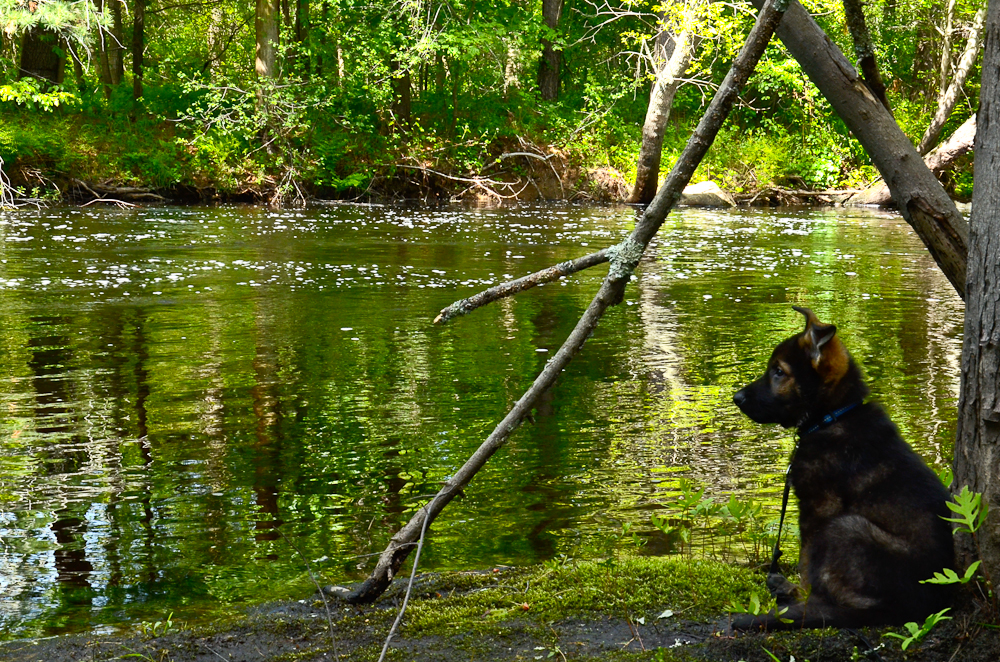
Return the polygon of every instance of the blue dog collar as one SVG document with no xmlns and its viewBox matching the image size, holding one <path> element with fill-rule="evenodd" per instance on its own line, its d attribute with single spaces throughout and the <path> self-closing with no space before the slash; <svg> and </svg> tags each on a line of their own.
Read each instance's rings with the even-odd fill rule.
<svg viewBox="0 0 1000 662">
<path fill-rule="evenodd" d="M 832 412 L 824 417 L 818 422 L 803 432 L 800 428 L 799 432 L 800 437 L 808 435 L 823 427 L 831 425 L 844 415 L 861 404 L 863 402 L 855 402 Z"/>
</svg>

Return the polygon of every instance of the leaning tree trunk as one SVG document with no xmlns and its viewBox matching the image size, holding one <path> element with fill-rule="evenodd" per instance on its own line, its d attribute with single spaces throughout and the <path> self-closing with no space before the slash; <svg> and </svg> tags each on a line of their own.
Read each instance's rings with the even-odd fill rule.
<svg viewBox="0 0 1000 662">
<path fill-rule="evenodd" d="M 657 60 L 663 64 L 658 69 L 652 87 L 648 106 L 642 131 L 642 140 L 637 163 L 636 178 L 633 189 L 628 199 L 630 203 L 648 203 L 654 198 L 658 184 L 662 147 L 666 127 L 676 92 L 681 82 L 681 77 L 687 70 L 692 59 L 694 50 L 693 33 L 685 28 L 673 41 L 673 50 L 668 59 L 665 54 Z M 662 47 L 657 43 L 656 50 L 662 52 Z M 669 39 L 669 35 L 663 34 Z"/>
<path fill-rule="evenodd" d="M 922 155 L 927 153 L 936 142 L 943 127 L 955 106 L 969 74 L 972 69 L 979 51 L 981 35 L 987 8 L 982 7 L 975 16 L 966 47 L 955 70 L 955 74 L 949 87 L 939 98 L 936 112 L 919 143 L 917 150 Z"/>
<path fill-rule="evenodd" d="M 62 81 L 64 70 L 64 56 L 62 50 L 59 46 L 59 38 L 57 34 L 42 27 L 36 26 L 24 34 L 21 52 L 19 77 L 27 76 L 57 84 Z"/>
<path fill-rule="evenodd" d="M 354 604 L 372 603 L 385 591 L 425 530 L 441 511 L 472 479 L 494 453 L 501 448 L 529 414 L 540 396 L 546 392 L 595 330 L 605 311 L 623 300 L 624 291 L 649 242 L 659 229 L 710 146 L 730 111 L 740 91 L 753 72 L 783 13 L 787 0 L 770 0 L 764 5 L 747 40 L 664 184 L 630 235 L 621 243 L 608 251 L 614 253 L 609 271 L 598 292 L 570 335 L 529 388 L 472 456 L 445 484 L 432 501 L 420 509 L 403 528 L 394 535 L 380 557 L 372 574 L 354 591 L 341 587 L 328 587 L 328 591 Z"/>
<path fill-rule="evenodd" d="M 545 36 L 542 40 L 543 52 L 539 64 L 539 86 L 541 97 L 546 100 L 552 101 L 558 98 L 560 86 L 560 75 L 562 55 L 561 50 L 556 49 L 551 39 Z M 563 7 L 564 0 L 542 0 L 542 8 L 543 18 L 547 27 L 553 31 L 557 31 Z"/>
<path fill-rule="evenodd" d="M 776 33 L 808 76 L 861 143 L 886 182 L 904 218 L 914 229 L 958 293 L 964 297 L 968 228 L 966 221 L 887 110 L 874 96 L 843 54 L 815 22 L 797 0 L 792 1 Z M 764 0 L 751 0 L 759 8 Z"/>
<path fill-rule="evenodd" d="M 1000 577 L 1000 0 L 990 0 L 986 26 L 986 38 L 975 150 L 973 206 L 970 227 L 968 271 L 958 428 L 954 456 L 954 489 L 967 484 L 971 490 L 983 493 L 983 503 L 989 505 L 989 517 L 979 533 L 981 559 L 989 577 Z M 969 561 L 969 549 L 965 549 L 965 564 Z"/>
</svg>

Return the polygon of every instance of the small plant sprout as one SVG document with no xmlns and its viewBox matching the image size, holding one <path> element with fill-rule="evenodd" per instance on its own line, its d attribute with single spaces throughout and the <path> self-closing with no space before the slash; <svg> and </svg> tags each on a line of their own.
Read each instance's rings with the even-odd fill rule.
<svg viewBox="0 0 1000 662">
<path fill-rule="evenodd" d="M 988 504 L 982 502 L 982 493 L 971 492 L 967 486 L 963 486 L 962 491 L 954 497 L 954 502 L 950 501 L 946 502 L 947 507 L 958 516 L 951 518 L 942 518 L 953 523 L 960 525 L 955 529 L 955 533 L 963 533 L 975 534 L 985 521 L 988 513 Z"/>
<path fill-rule="evenodd" d="M 731 600 L 729 606 L 730 611 L 734 613 L 746 613 L 756 616 L 766 611 L 766 608 L 762 607 L 759 597 L 755 591 L 751 593 L 749 603 L 745 606 L 737 600 Z"/>
<path fill-rule="evenodd" d="M 622 531 L 619 537 L 624 540 L 626 539 L 630 540 L 635 547 L 641 547 L 645 545 L 647 541 L 643 539 L 636 533 L 632 531 L 632 523 L 627 522 L 622 525 Z"/>
<path fill-rule="evenodd" d="M 171 612 L 165 620 L 152 622 L 148 621 L 141 622 L 138 626 L 143 635 L 155 637 L 159 637 L 174 631 L 175 626 L 172 620 L 173 613 Z"/>
<path fill-rule="evenodd" d="M 977 560 L 969 566 L 964 575 L 960 577 L 955 571 L 949 568 L 943 569 L 943 572 L 935 572 L 933 578 L 921 581 L 920 583 L 943 584 L 965 584 L 972 580 L 981 562 Z"/>
<path fill-rule="evenodd" d="M 778 607 L 772 599 L 762 603 L 760 598 L 756 592 L 752 592 L 748 603 L 745 607 L 738 601 L 732 600 L 729 605 L 729 612 L 747 614 L 758 616 L 767 613 L 773 609 L 779 620 L 785 623 L 791 623 L 793 620 L 782 618 L 782 615 L 788 611 L 788 607 Z"/>
<path fill-rule="evenodd" d="M 903 627 L 908 631 L 909 636 L 897 633 L 887 633 L 882 636 L 897 638 L 901 640 L 901 647 L 905 652 L 911 644 L 921 642 L 926 635 L 934 628 L 936 624 L 944 620 L 949 620 L 953 617 L 943 615 L 951 609 L 946 608 L 941 611 L 930 615 L 926 618 L 923 624 L 919 626 L 914 622 L 905 623 Z"/>
<path fill-rule="evenodd" d="M 762 650 L 775 662 L 783 662 L 776 655 L 766 648 L 762 647 Z M 788 662 L 796 662 L 796 658 L 790 654 Z"/>
<path fill-rule="evenodd" d="M 950 466 L 945 466 L 934 469 L 942 483 L 949 488 L 953 481 L 953 472 Z"/>
</svg>

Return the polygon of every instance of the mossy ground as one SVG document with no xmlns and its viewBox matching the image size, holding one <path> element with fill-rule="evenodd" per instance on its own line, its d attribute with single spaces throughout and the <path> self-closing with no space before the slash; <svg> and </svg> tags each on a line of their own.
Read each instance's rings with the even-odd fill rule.
<svg viewBox="0 0 1000 662">
<path fill-rule="evenodd" d="M 403 624 L 392 642 L 388 660 L 605 660 L 609 661 L 778 660 L 836 661 L 857 659 L 994 661 L 1000 658 L 1000 638 L 995 630 L 980 626 L 972 609 L 960 609 L 955 619 L 937 626 L 925 640 L 903 653 L 897 640 L 881 636 L 892 629 L 870 629 L 860 633 L 830 630 L 730 637 L 717 634 L 733 599 L 745 603 L 751 592 L 763 593 L 762 574 L 720 562 L 646 557 L 522 569 L 500 568 L 483 572 L 420 575 Z M 224 660 L 377 660 L 406 586 L 401 578 L 375 606 L 354 607 L 321 599 L 319 593 L 305 600 L 263 605 L 233 620 L 195 627 L 178 627 L 154 637 L 132 633 L 79 635 L 0 644 L 0 659 L 12 662 L 137 659 L 165 662 Z M 879 648 L 869 654 L 866 639 Z"/>
</svg>

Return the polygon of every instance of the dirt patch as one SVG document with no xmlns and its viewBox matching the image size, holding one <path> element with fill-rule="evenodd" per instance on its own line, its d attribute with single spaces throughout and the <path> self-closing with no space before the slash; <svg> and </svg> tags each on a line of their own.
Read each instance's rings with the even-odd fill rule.
<svg viewBox="0 0 1000 662">
<path fill-rule="evenodd" d="M 1000 632 L 984 625 L 973 600 L 955 608 L 953 620 L 940 622 L 923 641 L 912 643 L 905 653 L 897 640 L 883 635 L 903 629 L 827 630 L 729 636 L 717 634 L 727 623 L 721 616 L 730 598 L 745 601 L 748 591 L 760 591 L 762 576 L 745 568 L 716 562 L 637 557 L 566 565 L 559 568 L 496 568 L 489 571 L 420 575 L 402 627 L 392 641 L 387 659 L 399 661 L 550 660 L 647 660 L 657 662 L 723 661 L 767 662 L 868 660 L 939 662 L 994 662 L 1000 659 Z M 140 660 L 151 662 L 277 661 L 377 661 L 406 587 L 400 580 L 373 606 L 356 607 L 315 594 L 304 600 L 263 604 L 227 621 L 147 635 L 134 632 L 93 633 L 0 643 L 0 661 L 9 662 Z"/>
<path fill-rule="evenodd" d="M 484 629 L 471 622 L 466 631 L 446 635 L 414 633 L 404 626 L 392 643 L 388 659 L 423 661 L 450 660 L 695 660 L 763 662 L 794 659 L 815 662 L 842 662 L 848 660 L 920 660 L 924 662 L 994 662 L 1000 658 L 1000 637 L 995 630 L 976 625 L 974 614 L 966 612 L 937 627 L 926 639 L 903 653 L 897 640 L 882 635 L 899 629 L 829 630 L 728 637 L 716 634 L 716 623 L 689 620 L 657 619 L 655 615 L 632 619 L 606 614 L 544 622 L 526 616 L 498 622 Z M 334 635 L 332 639 L 326 610 L 318 594 L 308 600 L 262 605 L 234 623 L 174 632 L 158 637 L 92 634 L 10 642 L 0 645 L 0 659 L 9 662 L 37 662 L 134 659 L 160 662 L 175 661 L 208 662 L 247 660 L 286 661 L 377 660 L 395 610 L 392 599 L 364 608 L 330 604 Z"/>
</svg>

